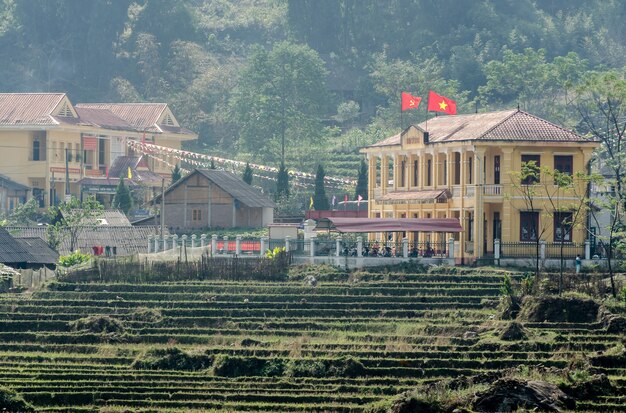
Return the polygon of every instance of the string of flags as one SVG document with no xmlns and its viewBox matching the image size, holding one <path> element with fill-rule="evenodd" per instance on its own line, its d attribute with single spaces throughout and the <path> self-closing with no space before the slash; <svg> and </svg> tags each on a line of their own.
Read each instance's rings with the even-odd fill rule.
<svg viewBox="0 0 626 413">
<path fill-rule="evenodd" d="M 428 96 L 427 107 L 427 111 L 441 112 L 446 114 L 455 115 L 457 112 L 456 101 L 454 100 L 438 94 L 431 90 L 430 89 Z M 403 111 L 418 108 L 422 98 L 418 96 L 413 96 L 412 94 L 405 92 L 401 92 L 401 110 Z"/>
<path fill-rule="evenodd" d="M 205 167 L 211 163 L 211 161 L 222 165 L 226 168 L 237 169 L 242 169 L 246 166 L 245 162 L 187 151 L 128 139 L 127 144 L 133 149 L 156 160 L 163 162 L 170 167 L 174 167 L 168 161 L 160 157 L 171 157 L 191 165 L 201 167 Z M 288 170 L 289 176 L 301 182 L 293 182 L 298 186 L 308 187 L 312 185 L 315 179 L 315 174 L 292 170 Z M 356 180 L 347 178 L 342 178 L 326 176 L 325 183 L 330 186 L 335 187 L 356 186 Z M 277 174 L 278 168 L 253 163 L 249 163 L 250 167 L 262 173 L 252 174 L 264 179 L 276 180 L 276 178 L 263 175 L 263 173 Z"/>
</svg>

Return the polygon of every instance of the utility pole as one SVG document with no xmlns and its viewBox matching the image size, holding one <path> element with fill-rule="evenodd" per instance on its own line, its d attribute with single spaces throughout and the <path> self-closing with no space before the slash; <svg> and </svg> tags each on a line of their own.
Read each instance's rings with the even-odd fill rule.
<svg viewBox="0 0 626 413">
<path fill-rule="evenodd" d="M 161 199 L 160 220 L 160 236 L 162 240 L 164 236 L 164 225 L 165 219 L 164 221 L 165 213 L 164 208 L 165 204 L 164 197 L 164 182 L 165 178 L 162 177 L 161 192 Z"/>
<path fill-rule="evenodd" d="M 50 183 L 50 205 L 51 207 L 55 205 L 56 194 L 55 179 L 55 174 L 54 169 L 51 174 Z"/>
<path fill-rule="evenodd" d="M 67 146 L 65 149 L 65 176 L 66 180 L 65 197 L 65 201 L 67 202 L 71 199 L 70 190 L 69 169 L 69 149 Z"/>
</svg>

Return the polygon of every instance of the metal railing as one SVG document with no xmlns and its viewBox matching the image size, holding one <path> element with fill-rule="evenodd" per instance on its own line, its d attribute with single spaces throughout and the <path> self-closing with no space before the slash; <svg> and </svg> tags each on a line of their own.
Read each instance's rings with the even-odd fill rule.
<svg viewBox="0 0 626 413">
<path fill-rule="evenodd" d="M 447 250 L 448 244 L 444 241 L 437 242 L 409 242 L 408 249 L 408 256 L 412 258 L 414 257 L 435 258 L 443 258 L 447 257 Z"/>
<path fill-rule="evenodd" d="M 537 257 L 538 253 L 536 243 L 532 242 L 500 242 L 500 258 L 526 258 Z"/>
<path fill-rule="evenodd" d="M 581 244 L 567 243 L 567 242 L 563 244 L 562 254 L 563 258 L 572 259 L 576 258 L 577 255 L 581 257 L 585 257 L 585 245 Z M 561 243 L 557 242 L 552 243 L 546 243 L 546 247 L 545 254 L 546 258 L 553 259 L 561 259 Z"/>
</svg>

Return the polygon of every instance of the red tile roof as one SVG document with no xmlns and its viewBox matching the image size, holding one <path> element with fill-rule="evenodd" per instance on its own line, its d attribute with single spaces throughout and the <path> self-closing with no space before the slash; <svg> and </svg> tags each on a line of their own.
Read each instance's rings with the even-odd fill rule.
<svg viewBox="0 0 626 413">
<path fill-rule="evenodd" d="M 520 110 L 508 110 L 504 111 L 448 116 L 438 116 L 416 126 L 423 130 L 428 130 L 430 143 L 440 143 L 466 141 L 524 141 L 547 142 L 588 142 L 592 141 L 555 124 Z M 367 147 L 393 146 L 401 144 L 401 135 L 397 134 Z"/>
<path fill-rule="evenodd" d="M 51 115 L 52 112 L 66 95 L 63 93 L 0 93 L 0 126 L 37 125 L 55 125 L 58 123 Z"/>
</svg>

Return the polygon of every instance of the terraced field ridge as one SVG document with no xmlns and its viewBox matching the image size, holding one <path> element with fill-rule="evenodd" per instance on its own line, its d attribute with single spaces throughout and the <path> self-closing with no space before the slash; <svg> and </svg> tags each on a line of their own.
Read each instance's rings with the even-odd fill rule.
<svg viewBox="0 0 626 413">
<path fill-rule="evenodd" d="M 361 412 L 370 404 L 424 384 L 447 378 L 499 373 L 506 369 L 563 368 L 598 351 L 607 351 L 625 337 L 609 333 L 599 324 L 527 322 L 524 327 L 532 339 L 507 342 L 479 328 L 495 321 L 502 279 L 499 275 L 449 275 L 407 274 L 385 276 L 373 281 L 318 282 L 315 287 L 299 281 L 282 282 L 230 281 L 163 282 L 143 284 L 54 282 L 48 289 L 30 293 L 0 295 L 0 380 L 42 412 L 115 412 L 272 411 Z M 609 396 L 578 404 L 577 411 L 626 411 L 624 396 Z M 624 365 L 596 366 L 596 372 L 605 373 L 623 395 L 626 384 Z"/>
</svg>

